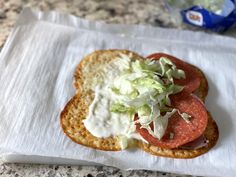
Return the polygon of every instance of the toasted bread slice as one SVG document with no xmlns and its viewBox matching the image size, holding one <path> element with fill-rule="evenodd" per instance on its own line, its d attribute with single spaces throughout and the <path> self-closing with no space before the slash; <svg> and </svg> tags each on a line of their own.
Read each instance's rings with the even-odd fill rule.
<svg viewBox="0 0 236 177">
<path fill-rule="evenodd" d="M 79 144 L 97 149 L 111 151 L 116 151 L 121 150 L 119 143 L 115 137 L 103 138 L 98 138 L 94 136 L 88 131 L 86 129 L 82 121 L 85 119 L 88 112 L 89 102 L 90 104 L 93 100 L 93 93 L 91 92 L 87 92 L 84 94 L 83 92 L 82 94 L 78 93 L 68 102 L 61 114 L 61 125 L 66 135 L 70 138 L 75 142 Z"/>
<path fill-rule="evenodd" d="M 94 98 L 94 94 L 93 90 L 98 82 L 104 77 L 102 72 L 103 68 L 107 65 L 113 60 L 120 56 L 120 54 L 132 55 L 132 59 L 143 59 L 142 57 L 135 53 L 125 50 L 100 50 L 94 52 L 83 59 L 80 63 L 76 69 L 74 77 L 74 84 L 77 90 L 77 94 L 68 102 L 61 114 L 61 125 L 66 135 L 70 137 L 74 142 L 97 149 L 111 151 L 115 151 L 122 150 L 116 137 L 104 138 L 98 138 L 94 136 L 89 132 L 85 128 L 82 120 L 85 119 L 88 112 L 88 107 L 92 102 Z"/>
<path fill-rule="evenodd" d="M 67 104 L 61 114 L 61 125 L 66 135 L 75 142 L 82 145 L 97 149 L 109 151 L 117 151 L 121 150 L 117 137 L 101 138 L 96 137 L 92 135 L 89 131 L 87 131 L 83 123 L 84 118 L 85 119 L 88 112 L 89 106 L 92 102 L 94 97 L 94 88 L 99 81 L 99 79 L 103 79 L 101 72 L 106 65 L 111 61 L 117 58 L 121 53 L 123 54 L 130 55 L 134 60 L 138 59 L 142 60 L 143 58 L 137 54 L 130 51 L 124 50 L 99 50 L 101 51 L 96 51 L 89 55 L 84 58 L 80 63 L 76 69 L 74 77 L 74 84 L 77 90 L 76 94 Z M 137 140 L 132 141 L 132 146 L 134 145 L 153 155 L 176 158 L 192 158 L 200 155 L 206 152 L 212 148 L 216 144 L 219 134 L 217 126 L 214 120 L 209 113 L 209 118 L 208 125 L 204 133 L 205 136 L 209 142 L 207 147 L 205 147 L 195 150 L 187 150 L 179 148 L 175 149 L 165 149 L 153 146 Z M 200 87 L 196 92 L 200 99 L 204 101 L 207 94 L 208 88 L 207 81 L 204 75 L 200 70 L 196 68 L 202 78 Z"/>
</svg>

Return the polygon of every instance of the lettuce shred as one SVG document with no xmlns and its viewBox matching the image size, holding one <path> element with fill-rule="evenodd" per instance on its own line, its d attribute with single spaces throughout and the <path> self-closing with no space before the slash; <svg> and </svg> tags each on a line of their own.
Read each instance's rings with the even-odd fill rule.
<svg viewBox="0 0 236 177">
<path fill-rule="evenodd" d="M 134 115 L 137 114 L 139 118 L 138 120 L 132 120 L 141 124 L 141 128 L 147 129 L 150 134 L 158 139 L 162 138 L 166 130 L 168 124 L 168 120 L 171 116 L 177 112 L 188 123 L 190 116 L 185 113 L 181 113 L 176 109 L 171 108 L 171 101 L 169 97 L 170 95 L 178 93 L 183 90 L 183 86 L 178 85 L 174 84 L 174 79 L 185 79 L 185 72 L 182 70 L 177 68 L 175 64 L 172 61 L 165 57 L 162 57 L 158 60 L 153 60 L 149 59 L 143 60 L 138 60 L 132 61 L 127 55 L 122 55 L 121 59 L 123 58 L 126 66 L 124 70 L 120 76 L 114 79 L 113 85 L 111 89 L 112 92 L 116 97 L 111 106 L 110 111 L 117 113 L 126 113 Z M 150 124 L 153 123 L 153 129 L 151 129 Z"/>
</svg>

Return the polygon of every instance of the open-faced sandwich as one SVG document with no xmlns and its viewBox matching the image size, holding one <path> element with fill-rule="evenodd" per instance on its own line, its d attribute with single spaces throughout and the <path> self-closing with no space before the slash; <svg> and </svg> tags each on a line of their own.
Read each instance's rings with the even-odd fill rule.
<svg viewBox="0 0 236 177">
<path fill-rule="evenodd" d="M 129 148 L 137 147 L 145 151 L 154 155 L 176 158 L 192 158 L 207 152 L 216 144 L 219 135 L 217 125 L 204 105 L 204 101 L 208 91 L 208 86 L 207 81 L 203 73 L 196 67 L 172 56 L 161 53 L 157 53 L 144 58 L 133 52 L 125 50 L 100 50 L 92 53 L 85 57 L 80 63 L 76 69 L 74 77 L 74 84 L 77 90 L 76 94 L 67 104 L 61 114 L 61 125 L 66 135 L 76 143 L 92 148 L 109 151 L 117 151 Z"/>
</svg>

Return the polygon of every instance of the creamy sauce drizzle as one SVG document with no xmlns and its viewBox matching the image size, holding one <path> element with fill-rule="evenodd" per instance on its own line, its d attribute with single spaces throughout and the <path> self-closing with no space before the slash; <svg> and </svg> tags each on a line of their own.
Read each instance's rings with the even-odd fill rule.
<svg viewBox="0 0 236 177">
<path fill-rule="evenodd" d="M 95 97 L 92 103 L 89 108 L 89 113 L 87 117 L 84 122 L 85 127 L 95 136 L 98 137 L 107 137 L 117 135 L 125 135 L 129 133 L 129 129 L 133 126 L 132 119 L 129 115 L 125 114 L 119 114 L 111 112 L 110 109 L 111 104 L 114 97 L 112 93 L 109 88 L 102 86 L 104 85 L 100 85 L 96 87 L 95 92 Z"/>
<path fill-rule="evenodd" d="M 105 75 L 102 82 L 97 85 L 94 90 L 95 96 L 93 101 L 89 108 L 89 112 L 86 118 L 83 122 L 87 130 L 93 135 L 100 138 L 106 138 L 112 136 L 121 136 L 120 144 L 123 150 L 127 145 L 127 139 L 132 138 L 142 140 L 144 139 L 137 133 L 135 131 L 136 128 L 133 120 L 133 116 L 126 114 L 122 114 L 114 113 L 110 111 L 110 107 L 113 101 L 117 100 L 119 96 L 118 96 L 111 91 L 111 88 L 115 79 L 119 76 L 122 71 L 127 68 L 127 65 L 129 65 L 128 61 L 123 59 L 117 59 L 112 62 L 104 68 Z"/>
</svg>

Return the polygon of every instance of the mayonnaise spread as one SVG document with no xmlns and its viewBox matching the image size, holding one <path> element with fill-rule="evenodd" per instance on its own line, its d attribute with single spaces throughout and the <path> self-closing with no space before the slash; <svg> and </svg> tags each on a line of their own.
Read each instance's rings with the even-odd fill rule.
<svg viewBox="0 0 236 177">
<path fill-rule="evenodd" d="M 95 95 L 94 99 L 89 108 L 89 112 L 86 118 L 83 122 L 87 130 L 93 135 L 100 138 L 106 138 L 112 136 L 118 136 L 120 141 L 121 148 L 126 148 L 127 142 L 129 138 L 142 139 L 140 135 L 135 132 L 135 125 L 133 120 L 133 116 L 126 113 L 115 113 L 110 111 L 110 107 L 114 100 L 119 100 L 118 96 L 112 92 L 111 88 L 114 82 L 123 70 L 127 69 L 128 65 L 130 65 L 130 61 L 122 59 L 116 59 L 108 64 L 104 69 L 105 75 L 102 82 L 97 84 L 94 91 Z"/>
</svg>

